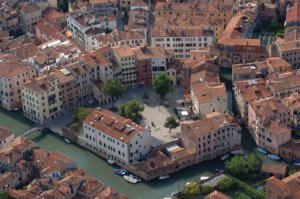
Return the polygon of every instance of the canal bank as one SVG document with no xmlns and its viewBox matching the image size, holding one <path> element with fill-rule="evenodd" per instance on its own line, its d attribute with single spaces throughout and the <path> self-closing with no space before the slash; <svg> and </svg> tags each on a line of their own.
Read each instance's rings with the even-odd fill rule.
<svg viewBox="0 0 300 199">
<path fill-rule="evenodd" d="M 145 183 L 140 183 L 136 185 L 129 184 L 121 177 L 113 173 L 113 168 L 104 160 L 90 152 L 75 145 L 64 142 L 62 138 L 54 134 L 35 132 L 28 137 L 37 143 L 43 148 L 49 150 L 57 150 L 69 156 L 77 161 L 77 165 L 82 168 L 87 172 L 103 182 L 106 186 L 110 186 L 125 194 L 130 198 L 156 199 L 161 198 L 172 193 L 174 191 L 182 189 L 186 182 L 198 180 L 200 176 L 206 176 L 215 173 L 216 169 L 221 169 L 224 165 L 222 161 L 218 159 L 202 163 L 183 170 L 173 175 L 168 179 L 161 181 L 157 180 Z M 21 112 L 10 112 L 0 109 L 0 124 L 9 128 L 19 134 L 25 130 L 32 127 L 33 123 L 23 117 Z M 247 132 L 243 132 L 243 145 L 248 152 L 255 151 L 255 146 L 251 137 Z M 270 162 L 271 160 L 260 154 L 264 161 Z"/>
</svg>

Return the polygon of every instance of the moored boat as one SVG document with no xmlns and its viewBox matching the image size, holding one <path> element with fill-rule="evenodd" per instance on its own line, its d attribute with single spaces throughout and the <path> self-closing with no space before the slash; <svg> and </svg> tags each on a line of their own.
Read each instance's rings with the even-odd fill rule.
<svg viewBox="0 0 300 199">
<path fill-rule="evenodd" d="M 114 160 L 110 159 L 106 161 L 111 165 L 113 165 L 115 163 Z"/>
<path fill-rule="evenodd" d="M 135 179 L 139 182 L 143 180 L 142 179 L 134 175 L 130 174 L 129 176 Z"/>
<path fill-rule="evenodd" d="M 124 179 L 129 182 L 135 184 L 139 181 L 133 177 L 128 175 L 124 175 Z"/>
<path fill-rule="evenodd" d="M 229 157 L 229 154 L 226 154 L 222 156 L 221 159 L 222 160 L 224 161 L 225 160 Z"/>
<path fill-rule="evenodd" d="M 122 176 L 129 174 L 129 173 L 126 169 L 120 168 L 122 169 L 115 169 L 114 172 L 115 173 Z"/>
<path fill-rule="evenodd" d="M 64 138 L 64 141 L 69 144 L 72 142 L 66 138 Z"/>
<path fill-rule="evenodd" d="M 200 179 L 200 181 L 203 181 L 208 179 L 210 177 L 206 176 L 201 176 Z"/>
<path fill-rule="evenodd" d="M 280 157 L 272 154 L 268 154 L 268 157 L 273 160 L 280 160 Z"/>
<path fill-rule="evenodd" d="M 300 163 L 300 160 L 294 160 L 293 163 Z"/>
<path fill-rule="evenodd" d="M 257 150 L 261 153 L 266 155 L 267 153 L 267 151 L 259 147 L 257 147 Z"/>
<path fill-rule="evenodd" d="M 159 179 L 159 180 L 163 180 L 169 178 L 171 176 L 167 175 L 162 175 L 164 176 L 160 176 Z"/>
</svg>

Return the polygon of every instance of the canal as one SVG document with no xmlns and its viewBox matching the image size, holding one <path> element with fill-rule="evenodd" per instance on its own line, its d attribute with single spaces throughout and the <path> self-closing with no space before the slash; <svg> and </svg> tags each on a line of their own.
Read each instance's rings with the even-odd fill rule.
<svg viewBox="0 0 300 199">
<path fill-rule="evenodd" d="M 208 161 L 183 170 L 173 175 L 168 179 L 161 181 L 157 180 L 145 183 L 145 182 L 134 185 L 128 183 L 121 177 L 113 173 L 113 167 L 106 163 L 106 161 L 90 152 L 72 144 L 65 143 L 62 138 L 54 134 L 37 132 L 30 135 L 29 138 L 40 145 L 43 148 L 47 150 L 57 150 L 69 156 L 77 161 L 77 166 L 82 168 L 89 174 L 103 182 L 106 186 L 110 186 L 125 194 L 130 198 L 135 199 L 143 198 L 144 199 L 158 199 L 171 194 L 174 191 L 182 189 L 187 181 L 198 180 L 200 176 L 206 176 L 216 172 L 216 169 L 220 169 L 224 166 L 223 162 L 218 159 L 212 161 Z M 18 135 L 23 131 L 33 126 L 34 124 L 22 116 L 22 112 L 9 112 L 1 108 L 0 109 L 0 124 L 3 125 L 12 130 Z M 255 145 L 251 137 L 247 132 L 243 132 L 242 137 L 242 142 L 245 149 L 249 152 L 255 152 Z M 266 156 L 259 154 L 264 162 L 272 162 Z"/>
</svg>

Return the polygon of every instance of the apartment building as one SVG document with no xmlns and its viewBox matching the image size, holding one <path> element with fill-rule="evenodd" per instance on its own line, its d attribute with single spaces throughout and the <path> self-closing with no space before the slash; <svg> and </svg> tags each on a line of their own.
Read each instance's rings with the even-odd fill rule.
<svg viewBox="0 0 300 199">
<path fill-rule="evenodd" d="M 0 16 L 0 27 L 2 30 L 10 32 L 11 31 L 15 31 L 19 29 L 19 18 L 18 13 L 14 10 L 10 10 L 8 11 L 4 11 Z"/>
<path fill-rule="evenodd" d="M 151 30 L 151 43 L 152 47 L 163 47 L 169 50 L 173 50 L 175 58 L 180 59 L 185 59 L 190 57 L 190 51 L 205 48 L 210 46 L 214 46 L 215 40 L 213 31 L 201 29 L 202 30 L 184 29 L 157 28 L 157 27 Z"/>
<path fill-rule="evenodd" d="M 111 48 L 109 47 L 104 47 L 91 52 L 84 55 L 84 58 L 85 62 L 89 68 L 90 73 L 91 71 L 92 76 L 92 80 L 98 81 L 99 80 L 103 82 L 108 79 L 109 79 L 113 78 L 114 74 L 113 67 L 113 52 Z"/>
<path fill-rule="evenodd" d="M 147 31 L 147 27 L 149 22 L 148 21 L 149 16 L 148 18 L 149 13 L 148 11 L 141 8 L 136 8 L 138 9 L 132 10 L 129 13 L 129 17 L 128 22 L 127 29 L 132 31 L 141 30 Z"/>
<path fill-rule="evenodd" d="M 223 20 L 219 19 L 211 19 L 210 17 L 196 16 L 191 16 L 187 18 L 183 16 L 179 15 L 179 16 L 175 15 L 173 16 L 168 17 L 160 16 L 155 16 L 155 20 L 154 27 L 161 28 L 179 29 L 182 30 L 186 29 L 199 30 L 204 29 L 213 31 L 215 39 L 219 39 L 223 32 L 225 28 L 225 25 Z"/>
<path fill-rule="evenodd" d="M 298 2 L 293 5 L 294 6 L 289 6 L 286 11 L 286 15 L 284 27 L 285 27 L 284 40 L 287 41 L 292 41 L 299 40 L 300 36 L 300 27 L 299 23 L 300 11 L 300 6 Z"/>
<path fill-rule="evenodd" d="M 62 11 L 52 7 L 49 7 L 43 11 L 42 14 L 44 20 L 45 18 L 48 22 L 61 26 L 61 27 L 66 26 L 67 22 L 67 14 Z"/>
<path fill-rule="evenodd" d="M 298 93 L 292 93 L 289 97 L 283 98 L 283 103 L 285 103 L 288 107 L 290 109 L 293 120 L 293 126 L 294 128 L 298 128 L 300 125 L 300 94 Z"/>
<path fill-rule="evenodd" d="M 78 97 L 77 88 L 79 87 L 75 78 L 71 72 L 67 68 L 63 68 L 59 70 L 57 69 L 53 69 L 49 75 L 59 79 L 60 89 L 60 94 L 62 98 L 62 103 L 63 107 L 62 107 L 64 112 L 68 111 L 72 112 L 76 110 L 80 106 L 78 102 Z"/>
<path fill-rule="evenodd" d="M 86 14 L 80 14 L 78 15 L 69 15 L 67 18 L 67 29 L 72 33 L 72 37 L 82 45 L 85 49 L 89 51 L 93 50 L 97 48 L 96 41 L 96 37 L 105 34 L 105 31 L 100 22 L 95 16 L 96 15 Z"/>
<path fill-rule="evenodd" d="M 44 19 L 37 23 L 35 31 L 35 34 L 38 39 L 43 42 L 48 42 L 54 40 L 59 40 L 63 41 L 67 39 L 67 37 L 61 32 L 59 27 L 51 22 L 48 21 Z"/>
<path fill-rule="evenodd" d="M 18 110 L 22 108 L 21 91 L 21 86 L 23 83 L 28 81 L 36 76 L 36 72 L 34 68 L 27 62 L 23 62 L 19 57 L 7 54 L 2 54 L 0 57 L 0 106 L 10 111 L 19 109 Z"/>
<path fill-rule="evenodd" d="M 117 28 L 117 22 L 118 20 L 116 16 L 102 16 L 98 17 L 98 19 L 102 26 L 106 32 L 110 32 L 110 31 L 118 29 Z"/>
<path fill-rule="evenodd" d="M 12 131 L 1 125 L 0 126 L 0 147 L 2 147 L 7 144 L 14 140 L 15 136 L 15 135 Z"/>
<path fill-rule="evenodd" d="M 289 63 L 285 60 L 279 57 L 270 57 L 268 58 L 267 58 L 263 61 L 256 61 L 251 63 L 233 64 L 232 67 L 232 77 L 233 81 L 240 80 L 248 80 L 260 78 L 274 79 L 275 78 L 280 74 L 286 73 L 287 72 L 291 72 L 292 70 L 291 64 Z"/>
<path fill-rule="evenodd" d="M 273 96 L 281 97 L 281 98 L 290 96 L 291 94 L 296 92 L 300 92 L 300 73 L 298 72 L 287 72 L 279 75 L 279 77 L 269 80 L 267 84 L 268 89 L 269 89 Z"/>
<path fill-rule="evenodd" d="M 118 16 L 119 10 L 119 2 L 116 0 L 91 0 L 90 3 L 92 6 L 94 12 L 96 16 Z"/>
<path fill-rule="evenodd" d="M 300 57 L 300 40 L 297 40 L 293 41 L 288 41 L 276 42 L 276 44 L 278 55 L 279 56 L 284 59 L 292 65 L 292 68 L 293 70 L 298 69 L 300 68 L 300 61 L 299 63 Z"/>
<path fill-rule="evenodd" d="M 269 152 L 273 154 L 278 154 L 279 150 L 279 146 L 289 141 L 291 137 L 292 115 L 288 107 L 282 102 L 280 98 L 275 97 L 268 98 L 259 100 L 249 103 L 248 114 L 248 123 L 249 131 L 257 146 L 263 148 Z"/>
<path fill-rule="evenodd" d="M 277 198 L 275 199 L 295 198 L 299 198 L 300 191 L 300 186 L 298 182 L 298 181 L 300 177 L 300 172 L 297 172 L 281 180 L 276 178 L 275 176 L 271 177 L 266 180 L 266 199 L 270 199 Z"/>
<path fill-rule="evenodd" d="M 83 128 L 84 134 L 82 138 L 80 138 L 84 140 L 86 146 L 93 150 L 101 153 L 106 155 L 110 160 L 123 162 L 124 163 L 133 163 L 140 159 L 144 158 L 150 150 L 151 138 L 150 132 L 148 132 L 143 128 L 129 119 L 124 118 L 106 109 L 97 108 L 87 116 L 83 122 Z"/>
<path fill-rule="evenodd" d="M 60 69 L 52 69 L 46 72 L 37 78 L 25 83 L 22 87 L 22 99 L 24 116 L 37 123 L 41 124 L 45 124 L 48 120 L 57 118 L 66 113 L 75 111 L 79 107 L 87 106 L 93 102 L 93 85 L 92 72 L 88 66 L 81 62 L 75 62 L 64 65 L 64 67 Z"/>
<path fill-rule="evenodd" d="M 249 20 L 249 17 L 245 15 L 239 15 L 231 18 L 219 40 L 218 39 L 219 56 L 221 67 L 231 67 L 232 64 L 237 64 L 245 62 L 254 62 L 258 60 L 263 59 L 268 55 L 267 51 L 262 47 L 259 39 L 247 39 L 252 35 L 253 29 L 255 23 L 251 20 Z"/>
<path fill-rule="evenodd" d="M 213 159 L 219 156 L 227 153 L 231 151 L 240 147 L 241 143 L 241 128 L 236 121 L 233 116 L 232 116 L 217 112 L 204 115 L 200 120 L 194 121 L 188 121 L 182 122 L 181 127 L 181 133 L 182 141 L 185 147 L 191 150 L 195 153 L 195 162 L 196 164 L 203 161 Z"/>
<path fill-rule="evenodd" d="M 79 47 L 74 43 L 68 40 L 64 41 L 58 40 L 51 40 L 51 41 L 43 43 L 39 46 L 38 46 L 36 50 L 32 52 L 28 55 L 24 59 L 28 60 L 31 64 L 38 72 L 40 74 L 44 73 L 48 71 L 53 68 L 61 67 L 71 63 L 77 62 L 77 61 L 81 60 L 81 53 L 82 53 Z"/>
<path fill-rule="evenodd" d="M 94 96 L 93 95 L 93 88 L 92 84 L 93 80 L 92 77 L 92 73 L 89 68 L 90 67 L 86 66 L 83 62 L 77 62 L 66 65 L 62 72 L 66 75 L 69 75 L 70 72 L 76 81 L 76 96 L 72 95 L 75 97 L 75 104 L 76 104 L 73 108 L 74 111 L 78 107 L 84 107 L 90 105 L 93 101 Z"/>
<path fill-rule="evenodd" d="M 242 81 L 255 79 L 260 78 L 264 78 L 267 76 L 268 72 L 268 66 L 262 62 L 256 61 L 256 62 L 241 64 L 233 64 L 232 67 L 232 80 L 235 81 Z"/>
<path fill-rule="evenodd" d="M 113 47 L 117 47 L 123 45 L 128 45 L 131 47 L 143 46 L 147 44 L 146 41 L 146 31 L 142 30 L 130 31 L 132 30 L 124 31 L 120 31 L 116 30 L 104 35 L 98 36 L 96 40 L 96 44 L 97 48 L 108 46 Z"/>
<path fill-rule="evenodd" d="M 103 82 L 100 80 L 96 81 L 94 81 L 93 84 L 93 89 L 94 99 L 97 101 L 99 105 L 103 105 L 109 103 L 111 103 L 111 96 L 107 95 L 109 94 L 104 93 L 103 88 Z"/>
<path fill-rule="evenodd" d="M 193 103 L 193 111 L 198 114 L 202 115 L 213 112 L 219 112 L 223 113 L 223 112 L 227 111 L 227 94 L 225 84 L 213 85 L 211 85 L 203 79 L 199 78 L 198 82 L 191 83 L 191 99 Z"/>
<path fill-rule="evenodd" d="M 23 112 L 24 116 L 33 121 L 39 124 L 45 124 L 48 120 L 52 119 L 57 118 L 62 114 L 63 106 L 63 102 L 62 97 L 60 91 L 60 86 L 59 79 L 48 75 L 45 75 L 31 80 L 22 85 L 21 93 L 22 93 Z"/>
<path fill-rule="evenodd" d="M 0 149 L 0 159 L 1 169 L 0 180 L 1 186 L 0 191 L 6 191 L 10 188 L 15 188 L 24 184 L 31 180 L 34 174 L 32 166 L 27 162 L 30 157 L 32 149 L 39 147 L 34 143 L 28 139 L 22 136 L 18 136 L 18 137 L 5 145 Z"/>
<path fill-rule="evenodd" d="M 35 28 L 37 24 L 42 18 L 42 9 L 37 6 L 33 4 L 23 3 L 25 4 L 19 4 L 18 15 L 19 13 L 19 20 L 21 29 L 24 33 L 28 32 L 33 33 L 35 32 Z"/>
<path fill-rule="evenodd" d="M 137 84 L 136 79 L 137 81 L 137 79 L 136 58 L 134 52 L 132 48 L 131 49 L 128 45 L 125 45 L 114 48 L 113 47 L 114 59 L 115 63 L 121 68 L 122 72 L 122 82 L 127 90 L 128 89 L 136 88 Z"/>
<path fill-rule="evenodd" d="M 235 8 L 234 6 L 217 1 L 208 2 L 206 1 L 201 1 L 203 2 L 197 1 L 193 1 L 189 3 L 165 2 L 167 3 L 159 2 L 156 4 L 154 9 L 156 17 L 157 16 L 162 16 L 167 18 L 171 17 L 175 15 L 187 17 L 193 16 L 197 16 L 210 17 L 210 19 L 218 19 L 222 20 L 226 24 L 227 24 L 233 15 Z"/>
<path fill-rule="evenodd" d="M 265 80 L 263 79 L 254 79 L 252 80 L 235 81 L 234 84 L 234 90 L 233 88 L 234 94 L 234 103 L 241 117 L 246 124 L 248 124 L 248 104 L 254 101 L 262 99 L 271 97 L 272 95 L 268 89 L 267 89 Z"/>
<path fill-rule="evenodd" d="M 261 20 L 266 23 L 270 23 L 273 19 L 277 19 L 278 17 L 277 10 L 277 6 L 279 6 L 275 3 L 271 2 L 264 1 L 266 2 L 260 2 L 258 8 L 258 13 Z"/>
<path fill-rule="evenodd" d="M 167 50 L 161 47 L 149 47 L 146 46 L 134 49 L 134 52 L 136 56 L 137 78 L 137 85 L 140 87 L 146 86 L 150 86 L 153 79 L 161 73 L 163 72 L 167 72 L 168 68 L 167 67 L 168 64 L 172 62 L 173 58 L 173 54 Z M 176 76 L 174 81 L 173 79 L 174 84 L 175 82 L 176 84 Z M 168 76 L 171 77 L 171 75 Z"/>
</svg>

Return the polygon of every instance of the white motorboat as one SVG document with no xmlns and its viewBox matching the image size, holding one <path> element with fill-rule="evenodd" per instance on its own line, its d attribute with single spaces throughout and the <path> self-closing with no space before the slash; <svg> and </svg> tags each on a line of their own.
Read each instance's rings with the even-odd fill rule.
<svg viewBox="0 0 300 199">
<path fill-rule="evenodd" d="M 68 139 L 66 138 L 65 138 L 64 141 L 69 144 L 72 142 Z"/>
<path fill-rule="evenodd" d="M 209 178 L 208 176 L 201 176 L 200 179 L 200 181 L 203 181 Z"/>
<path fill-rule="evenodd" d="M 167 175 L 162 175 L 164 176 L 160 176 L 159 179 L 159 180 L 163 180 L 169 178 L 171 176 Z"/>
<path fill-rule="evenodd" d="M 128 175 L 124 175 L 124 179 L 129 182 L 135 184 L 139 181 L 133 177 Z"/>
<path fill-rule="evenodd" d="M 110 159 L 106 161 L 111 165 L 112 165 L 116 162 L 114 160 Z"/>
<path fill-rule="evenodd" d="M 222 160 L 224 161 L 225 160 L 228 158 L 229 158 L 229 154 L 226 154 L 222 156 L 221 159 Z"/>
</svg>

